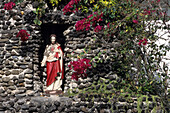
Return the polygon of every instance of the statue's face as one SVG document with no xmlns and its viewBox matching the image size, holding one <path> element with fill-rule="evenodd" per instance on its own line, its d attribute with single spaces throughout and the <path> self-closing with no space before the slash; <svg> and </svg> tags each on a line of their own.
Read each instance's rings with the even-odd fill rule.
<svg viewBox="0 0 170 113">
<path fill-rule="evenodd" d="M 56 40 L 56 38 L 52 36 L 51 39 L 51 43 L 53 43 L 54 44 Z"/>
</svg>

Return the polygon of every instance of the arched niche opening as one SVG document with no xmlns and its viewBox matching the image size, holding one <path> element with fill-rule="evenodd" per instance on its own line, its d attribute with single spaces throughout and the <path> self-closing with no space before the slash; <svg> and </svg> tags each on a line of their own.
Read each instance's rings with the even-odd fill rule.
<svg viewBox="0 0 170 113">
<path fill-rule="evenodd" d="M 43 54 L 45 50 L 47 44 L 48 46 L 51 42 L 50 41 L 50 36 L 51 34 L 55 34 L 57 38 L 56 37 L 56 41 L 60 44 L 63 51 L 64 52 L 65 45 L 65 41 L 66 37 L 63 34 L 63 32 L 71 25 L 69 24 L 61 24 L 45 23 L 47 24 L 42 24 L 41 27 L 41 35 L 42 39 L 41 40 L 41 44 L 39 50 L 39 58 L 40 64 L 39 62 L 40 71 L 41 71 L 40 75 L 43 75 L 43 72 L 47 73 L 46 72 L 46 65 L 45 67 L 41 67 L 41 62 L 43 58 Z M 46 84 L 46 78 L 42 76 L 40 76 L 40 79 L 43 83 L 45 87 Z M 64 86 L 65 80 L 64 78 L 62 88 L 64 91 Z M 65 65 L 65 61 L 63 58 L 63 62 Z M 65 67 L 64 68 L 65 70 Z"/>
</svg>

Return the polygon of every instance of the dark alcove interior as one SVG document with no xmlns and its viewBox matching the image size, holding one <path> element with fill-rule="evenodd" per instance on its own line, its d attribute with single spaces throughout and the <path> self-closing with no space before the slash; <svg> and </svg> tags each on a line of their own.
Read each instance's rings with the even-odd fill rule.
<svg viewBox="0 0 170 113">
<path fill-rule="evenodd" d="M 51 34 L 55 34 L 57 38 L 56 39 L 56 43 L 57 41 L 60 45 L 64 53 L 65 36 L 64 38 L 63 33 L 70 25 L 68 24 L 56 24 L 48 23 L 46 24 L 42 24 L 41 27 L 41 34 L 42 38 L 41 42 L 42 41 L 41 45 L 39 49 L 39 58 L 40 64 L 39 62 L 40 71 L 41 71 L 40 75 L 42 75 L 42 73 L 44 69 L 45 68 L 41 67 L 41 62 L 43 58 L 43 56 L 44 52 L 47 44 L 48 46 L 51 42 L 50 41 L 50 36 Z M 40 76 L 41 78 L 42 83 L 43 81 L 43 76 Z M 63 85 L 62 84 L 62 89 L 64 89 L 64 85 Z M 65 65 L 65 61 L 63 58 L 63 62 Z M 65 81 L 65 80 L 64 78 L 63 84 L 64 84 Z M 65 70 L 65 67 L 64 68 Z"/>
</svg>

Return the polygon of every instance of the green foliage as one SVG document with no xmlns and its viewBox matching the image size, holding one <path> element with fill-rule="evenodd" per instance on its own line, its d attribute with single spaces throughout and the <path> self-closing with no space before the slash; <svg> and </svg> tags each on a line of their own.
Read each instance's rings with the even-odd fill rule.
<svg viewBox="0 0 170 113">
<path fill-rule="evenodd" d="M 94 14 L 94 12 L 103 13 L 102 21 L 95 22 L 96 25 L 100 25 L 104 28 L 100 33 L 104 35 L 100 40 L 104 40 L 105 44 L 113 42 L 119 43 L 119 45 L 115 47 L 113 51 L 107 54 L 112 62 L 114 71 L 120 76 L 124 79 L 119 82 L 115 82 L 115 85 L 118 85 L 116 89 L 123 93 L 127 92 L 131 93 L 140 94 L 146 94 L 148 93 L 161 96 L 164 101 L 163 103 L 166 103 L 168 93 L 167 90 L 168 85 L 167 84 L 167 80 L 169 79 L 168 74 L 168 68 L 164 65 L 162 70 L 160 64 L 163 56 L 169 51 L 169 47 L 163 45 L 159 46 L 156 45 L 156 41 L 160 38 L 154 35 L 158 29 L 169 29 L 168 26 L 159 27 L 154 25 L 157 20 L 162 20 L 164 23 L 169 20 L 169 17 L 165 15 L 160 8 L 160 3 L 154 0 L 152 4 L 149 0 L 145 10 L 141 3 L 135 2 L 132 0 L 82 0 L 77 4 L 79 12 L 83 12 L 81 13 L 86 16 L 90 14 Z M 42 24 L 42 16 L 46 13 L 44 7 L 46 2 L 51 3 L 53 7 L 58 6 L 61 0 L 51 0 L 47 1 L 39 0 L 39 5 L 34 13 L 37 15 L 34 21 L 35 24 L 40 25 Z M 102 55 L 106 52 L 98 52 L 95 57 L 91 59 L 93 67 L 97 67 L 97 64 L 103 62 Z M 106 90 L 106 86 L 104 83 L 102 89 L 101 86 L 99 91 L 95 90 L 88 90 L 94 93 L 101 93 L 103 92 L 108 93 L 112 93 Z M 81 58 L 86 56 L 86 52 L 90 51 L 85 49 L 79 56 L 69 56 L 73 57 L 77 57 Z M 155 80 L 155 73 L 161 79 L 159 80 Z M 17 0 L 17 4 L 23 0 Z M 144 40 L 145 38 L 147 41 L 144 45 Z M 92 20 L 94 16 L 93 16 L 88 20 Z M 112 53 L 115 53 L 115 55 L 111 55 L 109 55 Z M 161 70 L 160 73 L 156 70 Z M 77 7 L 74 4 L 73 7 Z M 148 30 L 145 30 L 147 26 Z M 98 46 L 97 42 L 95 46 Z M 94 84 L 92 86 L 96 87 Z"/>
<path fill-rule="evenodd" d="M 15 3 L 16 5 L 24 1 L 25 0 L 15 0 Z"/>
<path fill-rule="evenodd" d="M 42 23 L 42 17 L 46 12 L 46 8 L 45 10 L 46 6 L 44 5 L 49 3 L 53 6 L 51 7 L 59 7 L 60 4 L 62 6 L 69 2 L 69 0 L 34 0 L 39 2 L 39 4 L 35 12 L 34 10 L 35 15 L 36 13 L 36 19 L 35 17 L 34 23 L 40 26 Z M 22 0 L 17 0 L 20 1 L 24 1 Z M 62 8 L 61 6 L 59 9 Z"/>
<path fill-rule="evenodd" d="M 40 26 L 42 23 L 37 17 L 34 21 L 34 23 Z"/>
<path fill-rule="evenodd" d="M 109 43 L 112 41 L 116 41 L 121 45 L 115 47 L 114 50 L 117 54 L 109 60 L 114 62 L 113 68 L 124 80 L 117 89 L 129 92 L 134 92 L 140 94 L 145 94 L 149 93 L 152 94 L 166 97 L 167 93 L 167 79 L 169 79 L 167 71 L 168 71 L 166 65 L 165 68 L 161 69 L 160 64 L 163 56 L 169 51 L 169 47 L 162 45 L 157 47 L 156 41 L 160 38 L 154 35 L 159 27 L 154 25 L 157 20 L 162 20 L 164 23 L 170 19 L 166 15 L 162 16 L 163 12 L 159 9 L 159 5 L 158 1 L 146 3 L 146 7 L 152 6 L 152 9 L 144 9 L 139 2 L 136 2 L 124 0 L 99 0 L 94 2 L 90 2 L 90 4 L 88 0 L 82 0 L 79 5 L 83 6 L 79 10 L 86 13 L 103 12 L 102 22 L 96 22 L 95 24 L 103 26 L 105 29 L 101 32 L 105 36 L 101 38 L 107 41 L 104 43 Z M 94 67 L 97 67 L 97 62 L 101 62 L 100 54 L 96 54 L 96 55 L 91 61 Z M 160 77 L 160 81 L 155 79 L 155 74 Z M 88 20 L 93 20 L 93 15 L 92 17 Z M 168 28 L 167 26 L 159 28 Z M 158 70 L 162 70 L 161 72 L 156 71 Z M 148 30 L 145 30 L 147 26 Z M 146 41 L 144 44 L 144 39 Z"/>
<path fill-rule="evenodd" d="M 40 0 L 39 6 L 36 8 L 36 11 L 32 11 L 36 14 L 36 17 L 34 21 L 34 23 L 40 26 L 42 23 L 41 18 L 43 15 L 44 13 L 45 15 L 45 10 L 44 5 L 45 3 L 44 2 Z"/>
</svg>

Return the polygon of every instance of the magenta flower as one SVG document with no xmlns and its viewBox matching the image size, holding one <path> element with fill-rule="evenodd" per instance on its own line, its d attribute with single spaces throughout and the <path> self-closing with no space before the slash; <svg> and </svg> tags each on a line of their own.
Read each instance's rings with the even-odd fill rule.
<svg viewBox="0 0 170 113">
<path fill-rule="evenodd" d="M 85 22 L 86 24 L 86 18 L 84 18 L 84 19 L 77 22 L 75 26 L 76 30 L 79 31 L 84 30 L 86 26 Z"/>
<path fill-rule="evenodd" d="M 141 45 L 141 44 L 146 45 L 147 43 L 147 39 L 145 38 L 141 40 L 140 39 L 138 45 L 142 46 Z"/>
<path fill-rule="evenodd" d="M 90 28 L 90 21 L 86 26 L 86 30 L 87 32 Z"/>
<path fill-rule="evenodd" d="M 160 1 L 161 0 L 157 0 L 158 4 Z"/>
<path fill-rule="evenodd" d="M 107 25 L 108 29 L 110 26 L 110 21 Z"/>
<path fill-rule="evenodd" d="M 143 40 L 143 45 L 146 45 L 147 43 L 147 39 L 145 37 Z"/>
<path fill-rule="evenodd" d="M 86 71 L 88 71 L 86 70 L 91 68 L 90 60 L 88 59 L 83 58 L 85 59 L 80 59 L 76 61 L 71 61 L 69 66 L 68 64 L 68 66 L 70 70 L 74 70 L 73 74 L 72 75 L 72 79 L 76 80 L 77 82 L 78 78 L 83 77 L 87 77 Z"/>
<path fill-rule="evenodd" d="M 71 79 L 78 81 L 78 75 L 77 77 L 75 73 L 73 73 Z"/>
<path fill-rule="evenodd" d="M 75 12 L 76 11 L 77 13 L 79 7 L 77 6 L 80 0 L 72 0 L 64 7 L 63 11 L 65 15 L 66 13 L 68 13 L 68 12 Z M 74 6 L 76 6 L 74 7 Z M 75 9 L 74 9 L 75 8 Z"/>
<path fill-rule="evenodd" d="M 154 9 L 153 11 L 151 10 L 151 11 L 150 10 L 144 9 L 144 13 L 142 14 L 146 15 L 150 15 L 152 13 L 150 12 L 152 11 L 153 12 L 154 12 Z"/>
<path fill-rule="evenodd" d="M 92 25 L 92 27 L 94 27 L 96 32 L 100 31 L 101 29 L 102 31 L 102 26 L 100 26 L 100 25 L 96 27 L 96 22 L 98 22 L 103 21 L 102 16 L 103 18 L 103 13 L 99 14 L 96 12 L 95 13 L 88 16 L 88 17 L 81 20 L 76 23 L 75 27 L 77 31 L 81 31 L 85 30 L 88 31 Z"/>
<path fill-rule="evenodd" d="M 138 21 L 137 20 L 133 20 L 133 23 L 138 24 Z"/>
<path fill-rule="evenodd" d="M 92 14 L 87 17 L 88 19 L 94 15 Z"/>
<path fill-rule="evenodd" d="M 92 27 L 95 27 L 96 25 L 96 23 L 94 21 L 92 24 Z"/>
<path fill-rule="evenodd" d="M 22 41 L 27 41 L 28 40 L 28 36 L 30 36 L 30 34 L 28 34 L 26 30 L 21 29 L 18 33 L 16 37 L 20 37 Z"/>
<path fill-rule="evenodd" d="M 98 27 L 97 25 L 94 31 L 97 32 L 101 31 L 102 30 L 102 26 L 98 25 Z"/>
<path fill-rule="evenodd" d="M 10 3 L 6 3 L 4 6 L 4 9 L 8 10 L 12 10 L 12 9 L 16 4 L 12 2 L 8 2 Z"/>
</svg>

